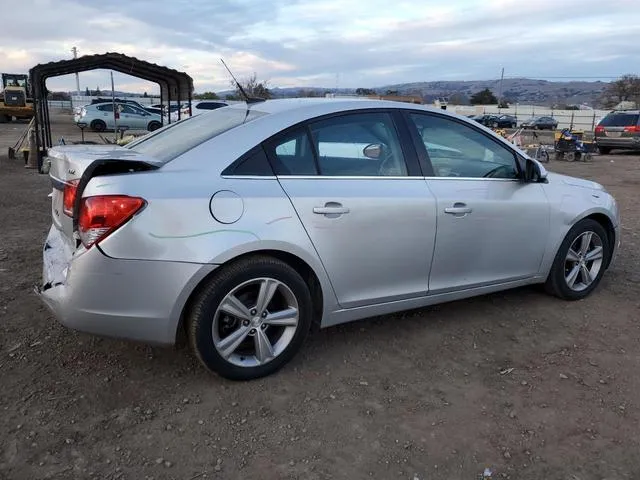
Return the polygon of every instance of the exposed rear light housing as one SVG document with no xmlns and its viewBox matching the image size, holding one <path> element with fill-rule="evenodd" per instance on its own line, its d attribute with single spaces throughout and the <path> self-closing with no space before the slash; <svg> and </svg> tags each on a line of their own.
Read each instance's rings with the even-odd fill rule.
<svg viewBox="0 0 640 480">
<path fill-rule="evenodd" d="M 63 213 L 68 216 L 72 217 L 73 211 L 73 207 L 75 202 L 77 190 L 79 179 L 75 179 L 69 181 L 64 184 L 63 195 Z"/>
<path fill-rule="evenodd" d="M 98 196 L 85 197 L 81 200 L 78 219 L 78 231 L 80 239 L 85 247 L 89 248 L 96 243 L 104 239 L 133 217 L 139 211 L 146 205 L 146 201 L 142 198 L 123 195 L 102 195 Z"/>
</svg>

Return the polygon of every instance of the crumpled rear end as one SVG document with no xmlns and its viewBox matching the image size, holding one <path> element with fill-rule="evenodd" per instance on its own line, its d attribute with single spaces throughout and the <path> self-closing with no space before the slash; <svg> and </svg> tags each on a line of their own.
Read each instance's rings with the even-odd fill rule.
<svg viewBox="0 0 640 480">
<path fill-rule="evenodd" d="M 141 341 L 146 343 L 164 345 L 174 344 L 182 311 L 190 294 L 198 283 L 214 269 L 216 265 L 204 265 L 193 263 L 113 259 L 103 254 L 97 245 L 87 249 L 81 246 L 74 253 L 60 231 L 52 225 L 43 248 L 43 276 L 41 284 L 35 287 L 36 292 L 63 325 L 76 330 L 93 334 Z"/>
</svg>

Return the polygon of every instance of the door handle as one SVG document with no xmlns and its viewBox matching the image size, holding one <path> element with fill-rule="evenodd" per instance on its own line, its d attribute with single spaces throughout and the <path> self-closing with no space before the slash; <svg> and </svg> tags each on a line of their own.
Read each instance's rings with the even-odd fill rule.
<svg viewBox="0 0 640 480">
<path fill-rule="evenodd" d="M 448 214 L 459 215 L 463 216 L 467 214 L 472 213 L 472 208 L 461 202 L 457 202 L 451 207 L 444 208 L 444 212 Z"/>
<path fill-rule="evenodd" d="M 341 205 L 340 203 L 329 202 L 322 207 L 313 207 L 313 213 L 318 214 L 330 215 L 333 214 L 346 214 L 350 212 L 350 209 Z"/>
</svg>

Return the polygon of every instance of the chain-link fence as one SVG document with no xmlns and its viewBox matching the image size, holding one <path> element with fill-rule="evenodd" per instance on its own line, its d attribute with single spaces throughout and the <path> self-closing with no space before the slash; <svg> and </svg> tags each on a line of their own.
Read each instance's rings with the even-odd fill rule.
<svg viewBox="0 0 640 480">
<path fill-rule="evenodd" d="M 598 122 L 608 114 L 610 110 L 583 109 L 585 110 L 566 110 L 554 109 L 549 107 L 530 105 L 519 105 L 515 104 L 507 108 L 500 108 L 496 105 L 469 106 L 455 105 L 448 105 L 447 110 L 463 115 L 500 114 L 510 115 L 516 117 L 518 126 L 527 121 L 537 117 L 551 117 L 558 122 L 557 129 L 570 128 L 577 130 L 593 131 Z"/>
</svg>

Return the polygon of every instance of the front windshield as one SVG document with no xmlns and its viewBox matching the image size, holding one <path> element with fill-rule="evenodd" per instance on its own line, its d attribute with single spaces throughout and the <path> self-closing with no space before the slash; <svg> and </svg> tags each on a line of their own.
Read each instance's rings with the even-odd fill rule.
<svg viewBox="0 0 640 480">
<path fill-rule="evenodd" d="M 224 107 L 203 114 L 185 119 L 167 126 L 130 143 L 126 147 L 136 152 L 150 156 L 162 163 L 167 163 L 185 152 L 222 133 L 267 114 L 267 113 L 252 109 L 248 110 L 231 107 Z"/>
</svg>

